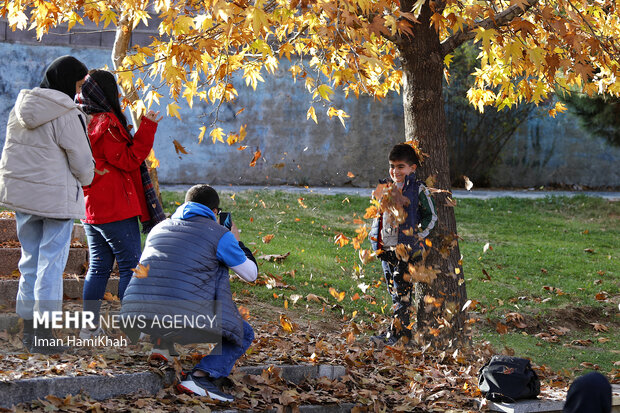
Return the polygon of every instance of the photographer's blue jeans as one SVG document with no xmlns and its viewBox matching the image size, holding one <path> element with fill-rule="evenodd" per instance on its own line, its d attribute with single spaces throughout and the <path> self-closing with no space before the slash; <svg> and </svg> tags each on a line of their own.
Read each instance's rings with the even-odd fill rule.
<svg viewBox="0 0 620 413">
<path fill-rule="evenodd" d="M 62 309 L 63 287 L 63 272 L 67 261 L 73 224 L 73 219 L 56 219 L 16 212 L 17 235 L 21 245 L 21 258 L 18 265 L 21 274 L 16 302 L 16 311 L 19 316 L 29 320 L 33 319 L 33 312 L 58 311 Z"/>
<path fill-rule="evenodd" d="M 95 313 L 97 320 L 100 307 L 113 266 L 115 259 L 118 265 L 120 277 L 118 291 L 118 297 L 122 300 L 126 288 L 133 274 L 132 269 L 137 266 L 141 253 L 141 242 L 139 226 L 137 217 L 103 224 L 83 224 L 87 237 L 89 249 L 89 269 L 85 280 L 83 293 L 84 311 L 91 311 Z"/>
<path fill-rule="evenodd" d="M 252 343 L 254 339 L 254 332 L 249 323 L 243 320 L 243 328 L 244 332 L 243 341 L 241 347 L 222 337 L 222 343 L 217 345 L 210 354 L 202 358 L 199 363 L 195 366 L 193 370 L 200 370 L 208 374 L 213 379 L 226 377 L 230 374 L 235 363 L 245 353 Z"/>
</svg>

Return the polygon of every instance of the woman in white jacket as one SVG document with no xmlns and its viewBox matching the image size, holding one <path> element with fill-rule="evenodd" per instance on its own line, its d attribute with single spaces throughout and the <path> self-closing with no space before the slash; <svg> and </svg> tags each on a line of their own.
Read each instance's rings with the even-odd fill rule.
<svg viewBox="0 0 620 413">
<path fill-rule="evenodd" d="M 31 351 L 52 353 L 57 347 L 42 348 L 33 344 L 33 312 L 59 311 L 62 307 L 63 289 L 62 275 L 68 256 L 73 220 L 86 217 L 82 186 L 90 184 L 94 175 L 94 163 L 85 127 L 85 116 L 74 102 L 74 96 L 78 93 L 87 73 L 87 67 L 74 57 L 64 56 L 55 60 L 46 70 L 44 79 L 38 88 L 21 90 L 9 116 L 4 146 L 0 163 L 0 205 L 15 210 L 18 235 L 21 246 L 21 256 L 19 267 L 21 275 L 17 297 L 16 313 L 24 320 L 24 345 Z M 53 337 L 49 329 L 37 329 L 36 339 Z"/>
</svg>

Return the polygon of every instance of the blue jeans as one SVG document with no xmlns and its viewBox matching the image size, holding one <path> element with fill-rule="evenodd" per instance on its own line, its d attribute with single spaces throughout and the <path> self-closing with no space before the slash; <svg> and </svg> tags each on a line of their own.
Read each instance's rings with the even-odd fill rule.
<svg viewBox="0 0 620 413">
<path fill-rule="evenodd" d="M 222 343 L 218 344 L 209 355 L 203 357 L 193 370 L 200 370 L 208 374 L 212 378 L 216 378 L 227 377 L 230 373 L 235 363 L 247 350 L 254 339 L 254 331 L 248 322 L 243 321 L 243 329 L 244 333 L 242 346 L 240 346 L 222 337 Z"/>
<path fill-rule="evenodd" d="M 115 259 L 118 265 L 120 279 L 118 290 L 118 297 L 122 300 L 126 288 L 133 274 L 132 269 L 137 266 L 141 253 L 141 241 L 138 220 L 136 216 L 128 219 L 102 224 L 84 224 L 89 248 L 89 269 L 85 280 L 83 292 L 84 310 L 94 312 L 97 320 L 100 307 L 113 266 Z"/>
<path fill-rule="evenodd" d="M 33 319 L 33 312 L 60 311 L 62 307 L 63 291 L 63 273 L 68 257 L 73 223 L 73 219 L 56 219 L 16 212 L 17 235 L 21 245 L 21 256 L 18 266 L 21 274 L 16 302 L 16 311 L 20 317 L 29 320 Z"/>
</svg>

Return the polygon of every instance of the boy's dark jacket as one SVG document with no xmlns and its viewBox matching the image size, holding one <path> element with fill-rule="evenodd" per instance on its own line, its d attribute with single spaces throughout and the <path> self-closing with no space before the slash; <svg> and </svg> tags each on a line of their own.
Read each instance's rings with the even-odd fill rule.
<svg viewBox="0 0 620 413">
<path fill-rule="evenodd" d="M 133 277 L 124 295 L 121 312 L 121 317 L 142 316 L 149 320 L 156 318 L 162 319 L 164 315 L 180 314 L 195 318 L 209 314 L 216 316 L 217 327 L 212 330 L 208 328 L 204 330 L 232 341 L 240 346 L 243 340 L 243 320 L 232 298 L 229 280 L 229 270 L 217 257 L 218 244 L 221 237 L 229 230 L 215 221 L 215 215 L 209 217 L 197 215 L 176 219 L 176 213 L 172 219 L 168 219 L 155 226 L 148 236 L 140 263 L 149 267 L 147 278 Z"/>
<path fill-rule="evenodd" d="M 398 243 L 410 246 L 414 252 L 422 249 L 417 234 L 417 228 L 420 221 L 420 216 L 418 207 L 419 201 L 419 189 L 421 182 L 416 179 L 415 171 L 405 177 L 402 190 L 402 194 L 409 199 L 410 203 L 404 209 L 407 215 L 404 223 L 399 226 Z M 369 235 L 372 249 L 375 251 L 382 249 L 381 238 L 381 231 L 383 224 L 383 216 L 381 215 L 373 220 L 372 226 Z M 380 183 L 388 183 L 388 180 L 384 180 Z M 406 231 L 412 235 L 406 235 L 405 231 Z"/>
</svg>

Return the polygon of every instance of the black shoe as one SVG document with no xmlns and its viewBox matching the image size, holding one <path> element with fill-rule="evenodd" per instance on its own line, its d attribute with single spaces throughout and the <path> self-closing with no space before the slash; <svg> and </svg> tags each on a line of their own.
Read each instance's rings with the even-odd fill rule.
<svg viewBox="0 0 620 413">
<path fill-rule="evenodd" d="M 34 333 L 33 326 L 33 321 L 32 319 L 28 320 L 27 319 L 23 319 L 23 331 L 22 342 L 27 351 L 30 351 L 30 349 L 32 345 Z"/>
<path fill-rule="evenodd" d="M 190 373 L 181 383 L 177 384 L 177 389 L 182 392 L 189 394 L 201 396 L 207 396 L 214 400 L 217 400 L 226 402 L 230 402 L 234 401 L 234 397 L 231 395 L 224 392 L 214 383 L 214 379 L 208 376 L 201 377 L 197 377 L 193 374 Z"/>
<path fill-rule="evenodd" d="M 62 344 L 63 340 L 55 337 L 51 329 L 43 328 L 38 328 L 33 331 L 32 344 L 28 350 L 32 353 L 46 354 L 47 355 L 61 353 L 69 349 L 69 347 Z"/>
</svg>

